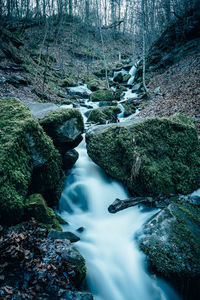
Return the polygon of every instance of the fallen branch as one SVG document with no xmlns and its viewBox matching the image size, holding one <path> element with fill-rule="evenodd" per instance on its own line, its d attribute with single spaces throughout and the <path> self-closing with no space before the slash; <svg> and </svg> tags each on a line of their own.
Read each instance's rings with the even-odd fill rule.
<svg viewBox="0 0 200 300">
<path fill-rule="evenodd" d="M 155 199 L 148 197 L 133 197 L 135 198 L 124 199 L 126 200 L 121 200 L 117 198 L 108 208 L 108 211 L 111 213 L 115 213 L 119 211 L 123 210 L 129 207 L 135 206 L 139 204 L 149 204 L 151 205 L 154 201 L 155 203 Z"/>
</svg>

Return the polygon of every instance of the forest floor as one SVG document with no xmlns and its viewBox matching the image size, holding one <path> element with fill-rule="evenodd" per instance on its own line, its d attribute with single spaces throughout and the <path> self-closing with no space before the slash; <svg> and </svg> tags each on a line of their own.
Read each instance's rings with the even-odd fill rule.
<svg viewBox="0 0 200 300">
<path fill-rule="evenodd" d="M 180 112 L 186 115 L 191 116 L 195 119 L 195 123 L 198 131 L 199 137 L 200 139 L 200 54 L 195 55 L 187 56 L 178 63 L 172 66 L 163 73 L 151 77 L 148 87 L 152 92 L 155 88 L 160 87 L 160 93 L 151 100 L 146 107 L 142 110 L 138 116 L 145 117 L 160 116 L 158 117 L 168 116 L 178 112 Z"/>
</svg>

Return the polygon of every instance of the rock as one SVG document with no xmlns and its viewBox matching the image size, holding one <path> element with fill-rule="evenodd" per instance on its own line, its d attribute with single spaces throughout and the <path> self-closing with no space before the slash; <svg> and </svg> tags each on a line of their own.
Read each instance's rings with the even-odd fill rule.
<svg viewBox="0 0 200 300">
<path fill-rule="evenodd" d="M 84 81 L 87 85 L 89 89 L 89 90 L 93 91 L 102 90 L 100 89 L 105 89 L 106 87 L 106 82 L 102 80 L 101 81 L 98 77 L 91 75 L 87 77 L 87 79 L 86 77 Z"/>
<path fill-rule="evenodd" d="M 91 100 L 94 102 L 105 101 L 111 101 L 115 100 L 115 98 L 114 93 L 112 89 L 104 89 L 106 90 L 101 90 L 93 92 L 91 96 Z"/>
<path fill-rule="evenodd" d="M 105 106 L 105 107 L 94 109 L 90 111 L 88 118 L 88 122 L 103 124 L 104 124 L 109 120 L 116 120 L 117 116 L 121 111 L 121 110 L 119 107 L 115 106 Z"/>
<path fill-rule="evenodd" d="M 68 150 L 72 149 L 78 145 L 82 139 L 81 133 L 82 135 L 84 128 L 83 118 L 81 114 L 78 110 L 74 109 L 69 109 L 63 108 L 50 113 L 47 116 L 40 120 L 41 125 L 45 131 L 52 139 L 56 148 L 63 154 Z"/>
<path fill-rule="evenodd" d="M 120 71 L 114 78 L 113 81 L 118 83 L 122 83 L 123 81 L 123 75 Z"/>
<path fill-rule="evenodd" d="M 160 87 L 156 87 L 158 88 L 154 89 L 153 93 L 156 95 L 159 95 L 161 92 L 161 88 Z"/>
<path fill-rule="evenodd" d="M 87 292 L 81 292 L 73 291 L 75 292 L 69 291 L 68 291 L 62 296 L 61 300 L 93 300 L 93 297 L 91 293 Z"/>
<path fill-rule="evenodd" d="M 69 76 L 70 77 L 67 77 L 62 81 L 61 86 L 64 87 L 74 87 L 78 84 L 77 83 L 73 78 Z"/>
<path fill-rule="evenodd" d="M 71 242 L 76 242 L 80 240 L 80 238 L 74 234 L 70 232 L 66 231 L 62 232 L 51 229 L 48 235 L 49 238 L 56 239 L 62 239 L 60 240 L 66 239 L 70 241 Z"/>
<path fill-rule="evenodd" d="M 85 230 L 84 227 L 80 227 L 77 229 L 78 230 L 76 231 L 81 233 Z"/>
<path fill-rule="evenodd" d="M 192 281 L 197 277 L 199 278 L 200 274 L 200 228 L 200 210 L 199 208 L 184 201 L 175 202 L 159 212 L 144 225 L 144 234 L 139 237 L 140 248 L 147 254 L 152 268 L 158 272 L 161 276 L 171 280 L 183 282 L 183 278 L 193 278 Z"/>
<path fill-rule="evenodd" d="M 79 96 L 83 98 L 89 98 L 89 97 L 92 93 L 93 92 L 88 89 L 86 83 L 85 85 L 79 86 L 68 88 L 68 90 L 70 94 L 75 96 Z"/>
<path fill-rule="evenodd" d="M 77 151 L 74 149 L 68 151 L 64 154 L 63 159 L 63 168 L 64 170 L 71 169 L 78 159 L 79 155 Z"/>
<path fill-rule="evenodd" d="M 37 121 L 30 113 L 27 107 L 19 100 L 15 98 L 0 98 L 0 126 L 1 130 L 0 145 L 0 206 L 0 223 L 13 224 L 25 218 L 24 214 L 25 200 L 28 194 L 41 193 L 49 205 L 56 204 L 60 197 L 64 181 L 64 175 L 61 168 L 61 156 L 54 147 L 52 141 L 45 133 Z"/>
<path fill-rule="evenodd" d="M 129 82 L 128 81 L 131 77 L 131 75 L 129 74 L 125 74 L 123 77 L 123 83 Z"/>
<path fill-rule="evenodd" d="M 61 256 L 61 260 L 63 264 L 68 263 L 66 264 L 70 263 L 76 266 L 76 270 L 75 279 L 76 285 L 78 285 L 82 282 L 86 275 L 86 268 L 85 261 L 84 259 L 76 248 L 70 245 L 69 246 L 66 250 L 62 251 Z"/>
<path fill-rule="evenodd" d="M 132 88 L 132 92 L 139 91 L 141 88 L 141 84 L 137 83 L 139 84 L 134 85 Z"/>
<path fill-rule="evenodd" d="M 50 103 L 42 103 L 30 100 L 24 99 L 20 99 L 29 109 L 30 111 L 36 119 L 41 119 L 43 118 L 51 112 L 59 109 L 59 108 L 56 104 Z"/>
<path fill-rule="evenodd" d="M 45 224 L 48 228 L 52 228 L 51 227 L 57 230 L 62 231 L 58 220 L 60 220 L 60 219 L 54 212 L 50 207 L 48 207 L 42 195 L 38 194 L 32 194 L 34 195 L 30 195 L 28 200 L 26 201 L 25 208 L 26 218 L 27 216 L 28 220 L 32 218 L 33 217 L 38 221 L 41 223 Z"/>
<path fill-rule="evenodd" d="M 166 118 L 150 118 L 135 124 L 131 121 L 108 126 L 107 125 L 97 126 L 90 130 L 86 135 L 87 149 L 89 156 L 111 176 L 121 181 L 128 187 L 131 192 L 141 196 L 153 196 L 161 194 L 188 194 L 197 189 L 200 185 L 199 173 L 200 147 L 198 140 L 197 133 L 191 119 L 179 114 Z"/>
</svg>

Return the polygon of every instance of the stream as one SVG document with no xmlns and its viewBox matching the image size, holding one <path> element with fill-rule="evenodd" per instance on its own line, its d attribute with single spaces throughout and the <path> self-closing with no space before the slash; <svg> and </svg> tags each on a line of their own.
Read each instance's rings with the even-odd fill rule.
<svg viewBox="0 0 200 300">
<path fill-rule="evenodd" d="M 114 214 L 108 213 L 108 207 L 116 198 L 125 199 L 129 197 L 129 193 L 123 185 L 115 180 L 107 176 L 102 169 L 98 166 L 87 156 L 85 137 L 80 145 L 76 148 L 79 154 L 79 158 L 73 168 L 69 171 L 65 185 L 59 204 L 60 216 L 70 224 L 64 225 L 62 230 L 74 232 L 81 239 L 75 245 L 86 260 L 87 270 L 87 286 L 94 296 L 94 300 L 176 300 L 180 299 L 173 289 L 164 281 L 150 274 L 147 269 L 146 256 L 139 250 L 136 238 L 138 233 L 142 232 L 143 224 L 159 210 L 147 209 L 143 207 L 132 207 Z M 86 121 L 84 114 L 88 109 L 85 107 L 79 107 Z M 125 119 L 122 112 L 119 116 L 121 123 Z M 91 106 L 96 104 L 86 101 Z"/>
</svg>

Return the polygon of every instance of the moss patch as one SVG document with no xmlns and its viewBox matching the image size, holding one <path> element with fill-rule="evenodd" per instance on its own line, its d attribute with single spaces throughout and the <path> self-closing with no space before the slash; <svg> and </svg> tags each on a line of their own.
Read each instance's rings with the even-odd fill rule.
<svg viewBox="0 0 200 300">
<path fill-rule="evenodd" d="M 197 207 L 183 201 L 179 201 L 171 204 L 166 208 L 160 212 L 147 223 L 144 228 L 144 234 L 140 240 L 140 247 L 149 257 L 152 267 L 163 276 L 168 278 L 172 277 L 175 278 L 200 276 L 200 209 Z"/>
<path fill-rule="evenodd" d="M 192 125 L 188 125 L 189 120 L 186 122 L 178 116 L 170 118 L 153 118 L 147 119 L 140 123 L 127 125 L 115 125 L 107 127 L 91 132 L 86 135 L 88 155 L 108 173 L 108 174 L 124 183 L 130 190 L 130 191 L 139 195 L 156 195 L 163 193 L 187 194 L 198 188 L 200 184 L 199 170 L 200 160 L 200 148 L 196 130 Z"/>
<path fill-rule="evenodd" d="M 0 223 L 16 223 L 24 218 L 24 210 L 25 200 L 29 188 L 31 187 L 32 192 L 41 192 L 41 189 L 46 200 L 52 203 L 57 203 L 62 189 L 64 178 L 61 168 L 61 158 L 57 150 L 55 149 L 51 140 L 44 132 L 39 124 L 30 113 L 24 104 L 19 100 L 15 98 L 0 98 L 0 158 Z M 34 184 L 34 173 L 36 170 L 39 175 L 40 183 L 36 187 Z"/>
<path fill-rule="evenodd" d="M 34 194 L 28 197 L 30 198 L 26 201 L 25 212 L 26 210 L 26 215 L 28 218 L 29 220 L 32 216 L 33 217 L 38 221 L 46 225 L 47 225 L 48 229 L 53 228 L 59 231 L 63 231 L 62 230 L 59 223 L 59 219 L 58 217 L 50 207 L 48 207 L 42 195 L 38 194 Z"/>
<path fill-rule="evenodd" d="M 115 100 L 115 96 L 113 90 L 106 89 L 104 90 L 99 90 L 92 93 L 91 98 L 93 102 L 106 101 L 111 101 Z"/>
<path fill-rule="evenodd" d="M 117 117 L 117 116 L 121 111 L 122 110 L 118 107 L 112 106 L 109 106 L 105 107 L 94 109 L 91 111 L 88 117 L 88 121 L 94 123 L 105 124 L 107 120 L 110 120 Z"/>
</svg>

